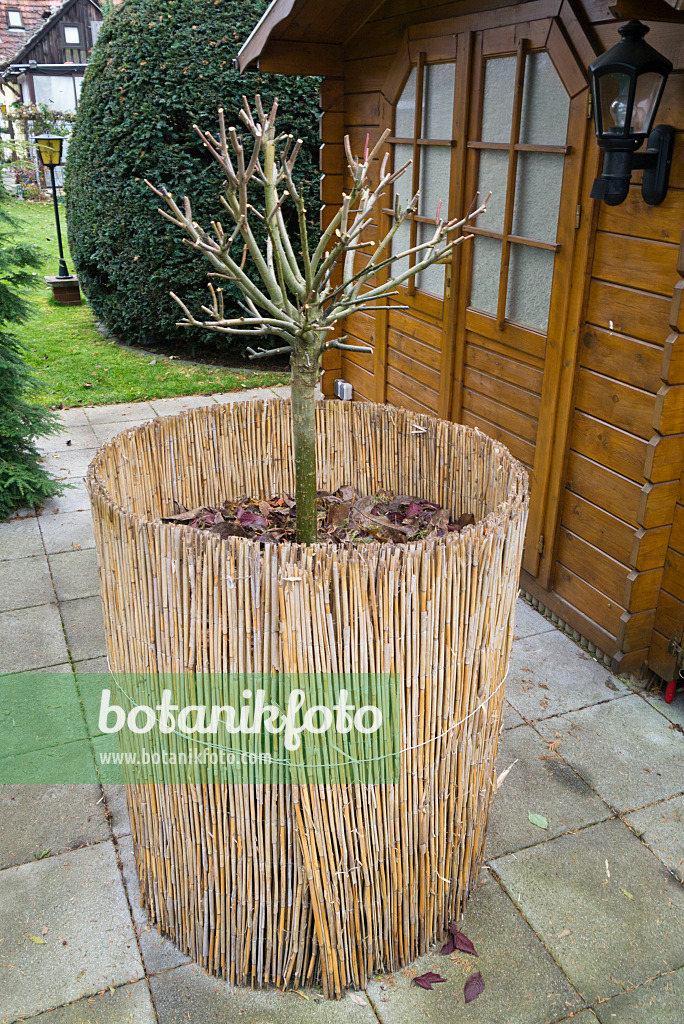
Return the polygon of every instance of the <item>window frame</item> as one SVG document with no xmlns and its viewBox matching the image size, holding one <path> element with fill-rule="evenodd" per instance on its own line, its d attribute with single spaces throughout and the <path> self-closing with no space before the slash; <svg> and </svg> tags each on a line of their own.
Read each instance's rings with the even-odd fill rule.
<svg viewBox="0 0 684 1024">
<path fill-rule="evenodd" d="M 81 41 L 81 27 L 77 24 L 71 23 L 62 25 L 63 33 L 62 31 L 65 50 L 66 49 L 75 49 L 79 50 L 83 49 Z M 74 28 L 78 36 L 77 42 L 69 41 L 67 38 L 67 30 Z"/>
<path fill-rule="evenodd" d="M 23 17 L 21 9 L 7 8 L 7 22 L 9 30 L 25 30 L 25 26 L 23 22 Z M 18 15 L 19 20 L 19 24 L 12 24 L 11 19 L 11 15 Z"/>
</svg>

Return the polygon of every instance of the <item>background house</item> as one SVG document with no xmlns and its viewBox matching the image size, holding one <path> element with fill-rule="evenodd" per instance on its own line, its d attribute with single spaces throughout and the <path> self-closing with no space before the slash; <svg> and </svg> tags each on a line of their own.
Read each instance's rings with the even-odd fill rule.
<svg viewBox="0 0 684 1024">
<path fill-rule="evenodd" d="M 2 85 L 3 129 L 7 140 L 22 131 L 7 115 L 12 103 L 45 105 L 53 111 L 72 112 L 76 110 L 89 53 L 95 43 L 102 21 L 101 7 L 92 0 L 66 0 L 62 3 L 47 3 L 42 0 L 0 0 L 0 72 Z M 59 167 L 56 176 L 60 185 L 62 171 Z"/>
<path fill-rule="evenodd" d="M 322 75 L 321 160 L 324 222 L 332 216 L 346 182 L 342 139 L 347 132 L 356 154 L 389 127 L 388 149 L 395 163 L 413 159 L 412 179 L 398 186 L 402 201 L 422 186 L 420 213 L 401 241 L 423 237 L 441 199 L 452 217 L 467 210 L 477 190 L 494 193 L 471 244 L 459 248 L 449 266 L 429 270 L 398 299 L 410 309 L 354 316 L 344 325 L 351 338 L 374 345 L 373 357 L 337 352 L 329 359 L 323 387 L 330 395 L 334 376 L 351 380 L 357 399 L 385 401 L 467 423 L 501 439 L 530 470 L 531 506 L 521 586 L 612 659 L 616 671 L 638 673 L 646 667 L 665 678 L 674 677 L 684 621 L 684 492 L 681 479 L 684 431 L 684 311 L 680 312 L 684 211 L 684 13 L 665 0 L 462 0 L 428 3 L 417 0 L 349 0 L 324 6 L 316 0 L 275 0 L 239 54 L 240 68 L 256 65 L 265 71 Z M 656 119 L 677 129 L 669 194 L 661 206 L 647 206 L 635 186 L 622 206 L 610 207 L 589 197 L 601 160 L 594 134 L 587 69 L 594 57 L 618 42 L 618 25 L 635 16 L 650 26 L 649 43 L 675 63 Z"/>
</svg>

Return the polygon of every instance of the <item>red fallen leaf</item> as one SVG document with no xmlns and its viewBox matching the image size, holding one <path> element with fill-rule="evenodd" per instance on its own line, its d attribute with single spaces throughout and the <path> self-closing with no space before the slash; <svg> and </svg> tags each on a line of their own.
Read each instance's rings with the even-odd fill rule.
<svg viewBox="0 0 684 1024">
<path fill-rule="evenodd" d="M 446 943 L 441 950 L 441 955 L 448 955 L 454 952 L 455 948 L 454 940 L 453 935 L 450 935 Z"/>
<path fill-rule="evenodd" d="M 431 990 L 434 983 L 444 982 L 448 979 L 443 978 L 434 972 L 428 972 L 413 979 L 414 984 L 427 990 Z"/>
<path fill-rule="evenodd" d="M 411 501 L 405 513 L 405 517 L 412 518 L 416 516 L 421 514 L 424 510 L 424 505 L 416 501 Z"/>
<path fill-rule="evenodd" d="M 477 957 L 479 955 L 475 949 L 470 939 L 461 932 L 458 929 L 455 923 L 453 923 L 449 926 L 449 930 L 453 938 L 455 948 L 463 952 L 473 955 Z"/>
<path fill-rule="evenodd" d="M 485 984 L 480 973 L 476 972 L 469 977 L 465 983 L 464 990 L 465 1003 L 467 1004 L 478 998 L 484 990 Z"/>
<path fill-rule="evenodd" d="M 237 512 L 237 519 L 242 525 L 249 526 L 255 526 L 266 527 L 266 521 L 263 516 L 251 512 L 240 507 Z"/>
</svg>

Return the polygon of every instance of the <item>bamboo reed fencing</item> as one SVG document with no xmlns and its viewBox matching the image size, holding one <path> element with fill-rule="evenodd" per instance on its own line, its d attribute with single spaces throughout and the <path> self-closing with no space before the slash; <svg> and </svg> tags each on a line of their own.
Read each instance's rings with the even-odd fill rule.
<svg viewBox="0 0 684 1024">
<path fill-rule="evenodd" d="M 321 984 L 328 998 L 365 986 L 375 972 L 396 970 L 425 952 L 461 914 L 483 859 L 489 804 L 495 788 L 495 764 L 528 504 L 526 472 L 500 443 L 470 428 L 387 406 L 336 402 L 317 403 L 318 487 L 333 491 L 347 483 L 366 495 L 388 490 L 439 502 L 455 517 L 472 511 L 477 524 L 441 539 L 398 545 L 373 543 L 354 546 L 267 544 L 161 523 L 181 505 L 191 508 L 246 496 L 294 493 L 290 405 L 270 400 L 202 408 L 130 429 L 100 448 L 87 477 L 94 519 L 108 655 L 112 673 L 173 674 L 176 678 L 227 680 L 235 674 L 261 673 L 275 680 L 285 673 L 360 674 L 397 677 L 400 696 L 401 759 L 398 781 L 391 783 L 247 783 L 131 783 L 128 794 L 142 902 L 156 927 L 209 972 L 241 986 Z"/>
</svg>

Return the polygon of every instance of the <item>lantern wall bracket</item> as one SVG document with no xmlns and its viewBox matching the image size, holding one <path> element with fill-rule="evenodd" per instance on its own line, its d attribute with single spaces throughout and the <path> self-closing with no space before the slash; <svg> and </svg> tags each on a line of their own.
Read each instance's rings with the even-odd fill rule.
<svg viewBox="0 0 684 1024">
<path fill-rule="evenodd" d="M 659 205 L 666 196 L 668 188 L 675 133 L 670 125 L 661 124 L 655 126 L 648 137 L 645 152 L 634 152 L 623 150 L 609 150 L 605 152 L 602 176 L 594 181 L 590 197 L 605 201 L 608 205 L 619 205 L 626 197 L 632 170 L 640 169 L 644 171 L 641 188 L 643 200 L 649 205 Z"/>
</svg>

